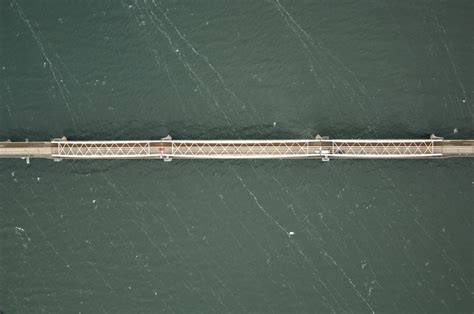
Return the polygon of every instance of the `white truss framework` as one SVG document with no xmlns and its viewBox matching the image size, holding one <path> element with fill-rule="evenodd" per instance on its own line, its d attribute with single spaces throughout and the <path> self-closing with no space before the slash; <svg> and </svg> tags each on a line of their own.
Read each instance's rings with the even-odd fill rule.
<svg viewBox="0 0 474 314">
<path fill-rule="evenodd" d="M 315 140 L 221 140 L 205 141 L 207 140 L 187 141 L 179 141 L 174 140 L 172 143 L 172 151 L 170 156 L 176 158 L 183 158 L 204 159 L 208 158 L 229 159 L 253 159 L 257 158 L 261 159 L 276 158 L 306 158 L 319 156 L 320 155 L 311 149 L 311 143 L 319 142 Z"/>
<path fill-rule="evenodd" d="M 149 141 L 53 141 L 52 143 L 57 144 L 57 150 L 53 150 L 52 158 L 92 159 L 115 158 L 141 158 L 151 156 L 150 143 Z"/>
<path fill-rule="evenodd" d="M 432 157 L 441 156 L 442 154 L 435 152 L 435 146 L 436 142 L 442 142 L 442 139 L 418 140 L 419 139 L 409 140 L 403 140 L 395 139 L 393 140 L 330 140 L 331 144 L 331 153 L 327 156 L 342 158 L 411 158 Z"/>
<path fill-rule="evenodd" d="M 86 159 L 137 159 L 158 158 L 169 160 L 174 158 L 189 159 L 264 159 L 321 158 L 325 160 L 332 158 L 416 158 L 441 156 L 443 154 L 435 153 L 435 144 L 443 139 L 417 140 L 333 140 L 320 138 L 308 140 L 173 140 L 166 138 L 159 141 L 76 141 L 58 140 L 52 141 L 53 158 Z"/>
</svg>

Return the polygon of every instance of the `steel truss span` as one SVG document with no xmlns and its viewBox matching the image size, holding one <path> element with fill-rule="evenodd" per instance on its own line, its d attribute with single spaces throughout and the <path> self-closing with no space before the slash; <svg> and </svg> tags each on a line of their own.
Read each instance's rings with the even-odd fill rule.
<svg viewBox="0 0 474 314">
<path fill-rule="evenodd" d="M 151 153 L 150 142 L 146 141 L 67 141 L 52 141 L 57 147 L 53 146 L 53 151 L 52 158 L 59 158 L 90 159 L 129 158 L 151 157 Z"/>
<path fill-rule="evenodd" d="M 435 143 L 443 141 L 440 139 L 433 139 L 429 140 L 331 140 L 331 154 L 327 155 L 331 157 L 350 158 L 417 158 L 441 156 L 443 154 L 435 152 Z"/>
</svg>

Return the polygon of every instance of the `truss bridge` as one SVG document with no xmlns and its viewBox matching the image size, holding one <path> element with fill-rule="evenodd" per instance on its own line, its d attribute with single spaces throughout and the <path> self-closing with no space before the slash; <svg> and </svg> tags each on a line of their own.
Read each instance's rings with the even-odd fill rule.
<svg viewBox="0 0 474 314">
<path fill-rule="evenodd" d="M 474 140 L 447 140 L 434 136 L 427 139 L 330 139 L 326 137 L 317 136 L 313 139 L 251 140 L 174 140 L 169 136 L 158 140 L 100 141 L 71 141 L 64 138 L 52 140 L 48 142 L 0 142 L 0 157 L 21 158 L 48 158 L 58 161 L 64 159 L 161 159 L 167 161 L 175 159 L 319 159 L 326 161 L 333 159 L 407 159 L 461 157 L 474 157 Z"/>
</svg>

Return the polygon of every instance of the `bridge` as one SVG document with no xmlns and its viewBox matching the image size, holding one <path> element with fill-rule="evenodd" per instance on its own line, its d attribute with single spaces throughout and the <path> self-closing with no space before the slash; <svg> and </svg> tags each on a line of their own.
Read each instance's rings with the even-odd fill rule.
<svg viewBox="0 0 474 314">
<path fill-rule="evenodd" d="M 45 158 L 57 161 L 65 159 L 161 159 L 165 161 L 170 161 L 174 159 L 319 159 L 326 161 L 333 159 L 412 159 L 435 158 L 464 157 L 474 157 L 474 139 L 464 140 L 447 140 L 433 135 L 428 139 L 331 139 L 317 135 L 314 139 L 248 140 L 173 140 L 170 136 L 157 140 L 101 141 L 71 141 L 64 137 L 43 142 L 0 142 L 0 158 L 24 158 L 28 163 L 30 158 Z"/>
</svg>

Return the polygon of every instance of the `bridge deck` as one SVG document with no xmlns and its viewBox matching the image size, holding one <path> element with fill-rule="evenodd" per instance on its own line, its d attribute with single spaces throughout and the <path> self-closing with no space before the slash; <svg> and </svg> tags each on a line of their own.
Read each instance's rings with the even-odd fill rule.
<svg viewBox="0 0 474 314">
<path fill-rule="evenodd" d="M 381 140 L 347 139 L 342 140 L 322 138 L 303 140 L 174 140 L 167 138 L 156 141 L 78 141 L 56 140 L 49 142 L 0 142 L 0 157 L 9 158 L 43 158 L 66 159 L 162 159 L 166 160 L 177 159 L 312 159 L 319 158 L 325 160 L 331 158 L 362 159 L 428 158 L 443 157 L 474 157 L 474 140 L 444 140 L 440 138 L 424 139 L 385 139 Z"/>
</svg>

